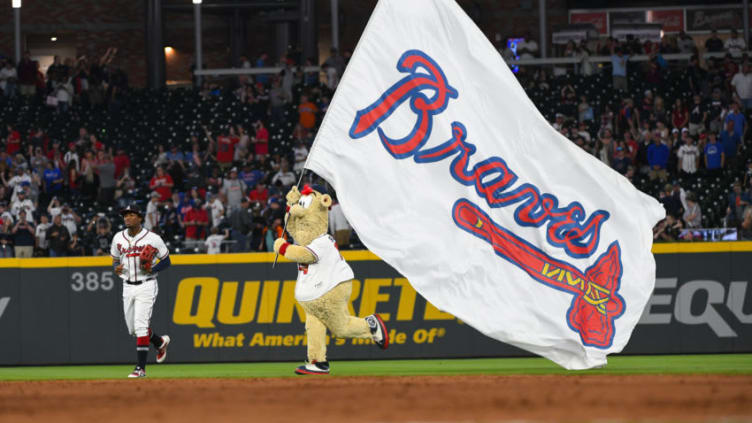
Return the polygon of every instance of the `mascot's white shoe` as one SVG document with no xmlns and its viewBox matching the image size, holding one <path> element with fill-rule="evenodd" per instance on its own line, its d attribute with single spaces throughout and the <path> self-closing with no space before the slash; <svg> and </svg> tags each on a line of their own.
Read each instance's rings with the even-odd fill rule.
<svg viewBox="0 0 752 423">
<path fill-rule="evenodd" d="M 296 368 L 295 373 L 299 375 L 329 375 L 329 365 L 328 361 L 320 362 L 313 361 L 312 363 L 305 362 L 307 363 Z"/>
<path fill-rule="evenodd" d="M 376 345 L 383 349 L 387 349 L 389 345 L 389 337 L 387 329 L 381 317 L 377 314 L 373 314 L 366 317 L 365 319 L 368 324 L 374 341 Z"/>
</svg>

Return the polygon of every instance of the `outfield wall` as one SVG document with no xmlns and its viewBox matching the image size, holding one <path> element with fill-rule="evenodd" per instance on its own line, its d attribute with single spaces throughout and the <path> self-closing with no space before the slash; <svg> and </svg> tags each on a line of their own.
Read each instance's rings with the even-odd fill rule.
<svg viewBox="0 0 752 423">
<path fill-rule="evenodd" d="M 159 276 L 159 294 L 152 320 L 154 331 L 171 335 L 170 362 L 259 361 L 303 360 L 305 356 L 303 313 L 293 298 L 296 265 L 281 260 L 272 270 L 273 253 L 172 256 L 173 266 Z M 122 284 L 112 271 L 109 256 L 41 259 L 0 259 L 0 365 L 71 363 L 131 363 L 135 357 L 134 339 L 127 335 L 122 315 Z M 657 265 L 657 288 L 625 352 L 638 354 L 752 352 L 752 242 L 660 245 L 654 248 Z M 528 353 L 486 337 L 425 301 L 396 271 L 369 252 L 342 252 L 356 274 L 352 298 L 352 311 L 361 316 L 377 312 L 384 316 L 392 336 L 392 347 L 383 352 L 371 344 L 331 338 L 328 357 L 356 359 L 430 357 L 517 356 Z"/>
</svg>

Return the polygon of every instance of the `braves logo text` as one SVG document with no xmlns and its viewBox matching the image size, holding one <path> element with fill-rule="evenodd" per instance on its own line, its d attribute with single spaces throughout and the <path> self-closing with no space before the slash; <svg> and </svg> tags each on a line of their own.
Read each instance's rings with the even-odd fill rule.
<svg viewBox="0 0 752 423">
<path fill-rule="evenodd" d="M 549 244 L 562 249 L 571 258 L 587 258 L 597 252 L 602 224 L 611 216 L 606 210 L 597 210 L 588 215 L 582 205 L 575 201 L 563 206 L 555 194 L 542 192 L 532 183 L 518 183 L 518 177 L 502 157 L 492 156 L 471 165 L 470 161 L 477 148 L 467 141 L 467 128 L 459 121 L 451 122 L 451 137 L 440 145 L 430 148 L 424 148 L 433 131 L 433 118 L 446 110 L 450 99 L 458 98 L 459 91 L 451 86 L 443 70 L 431 57 L 419 50 L 408 50 L 398 59 L 397 70 L 407 75 L 393 85 L 371 105 L 357 112 L 349 132 L 351 139 L 363 138 L 375 130 L 386 151 L 396 160 L 412 157 L 417 164 L 433 163 L 452 157 L 449 169 L 452 178 L 460 184 L 472 187 L 491 209 L 516 205 L 513 216 L 517 224 L 524 227 L 546 227 L 546 239 Z M 578 332 L 583 344 L 603 348 L 611 346 L 614 333 L 613 321 L 623 313 L 625 304 L 618 291 L 622 272 L 619 245 L 615 240 L 585 273 L 570 264 L 553 258 L 495 222 L 474 203 L 461 198 L 454 206 L 453 217 L 457 226 L 491 244 L 496 254 L 519 267 L 539 282 L 574 295 L 567 317 L 570 328 Z M 399 106 L 406 102 L 416 117 L 416 123 L 405 137 L 395 138 L 387 134 L 381 126 Z M 425 92 L 433 93 L 430 98 Z"/>
</svg>

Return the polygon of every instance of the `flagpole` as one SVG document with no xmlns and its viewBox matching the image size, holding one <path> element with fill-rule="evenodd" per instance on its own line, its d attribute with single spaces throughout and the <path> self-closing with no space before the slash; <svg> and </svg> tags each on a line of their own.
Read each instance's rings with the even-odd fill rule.
<svg viewBox="0 0 752 423">
<path fill-rule="evenodd" d="M 285 214 L 284 224 L 283 229 L 283 236 L 286 231 L 289 214 L 289 209 Z M 302 180 L 306 170 L 305 166 L 301 172 L 301 174 L 297 183 L 295 187 L 299 189 L 300 184 Z M 272 267 L 273 268 L 274 268 L 278 260 L 279 252 L 276 252 Z M 306 165 L 307 163 L 307 158 L 306 160 Z"/>
</svg>

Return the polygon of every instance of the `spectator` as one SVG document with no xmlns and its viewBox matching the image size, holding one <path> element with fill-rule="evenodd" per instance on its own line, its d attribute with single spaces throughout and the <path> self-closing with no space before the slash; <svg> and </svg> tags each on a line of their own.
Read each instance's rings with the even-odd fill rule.
<svg viewBox="0 0 752 423">
<path fill-rule="evenodd" d="M 683 227 L 683 222 L 671 215 L 667 215 L 665 219 L 660 222 L 654 229 L 654 240 L 658 240 L 666 242 L 672 242 L 677 240 L 680 232 Z"/>
<path fill-rule="evenodd" d="M 46 237 L 47 231 L 51 224 L 47 215 L 43 213 L 40 218 L 40 223 L 36 226 L 35 233 L 37 251 L 36 255 L 43 256 L 48 256 L 48 241 Z"/>
<path fill-rule="evenodd" d="M 717 141 L 717 137 L 713 131 L 708 134 L 708 141 L 704 149 L 705 156 L 704 160 L 706 169 L 712 172 L 715 172 L 722 169 L 725 163 L 725 155 L 723 146 Z"/>
<path fill-rule="evenodd" d="M 25 210 L 21 210 L 17 222 L 12 230 L 15 257 L 20 258 L 29 258 L 33 256 L 33 252 L 35 241 L 35 228 L 33 222 L 33 218 L 29 221 Z"/>
<path fill-rule="evenodd" d="M 23 190 L 18 192 L 16 199 L 12 202 L 11 207 L 11 212 L 16 221 L 20 220 L 22 212 L 25 218 L 28 222 L 33 224 L 34 220 L 33 217 L 33 213 L 36 208 L 35 204 L 26 196 L 26 192 Z"/>
<path fill-rule="evenodd" d="M 711 30 L 711 35 L 705 42 L 705 48 L 707 52 L 722 52 L 724 49 L 724 45 L 723 41 L 719 37 L 716 29 Z"/>
<path fill-rule="evenodd" d="M 266 204 L 268 200 L 269 196 L 269 192 L 264 183 L 261 181 L 256 184 L 255 189 L 249 193 L 248 198 L 252 201 L 257 202 L 262 204 Z"/>
<path fill-rule="evenodd" d="M 723 112 L 726 108 L 726 103 L 721 97 L 721 92 L 720 88 L 714 88 L 712 92 L 711 97 L 708 103 L 708 127 L 711 132 L 718 133 L 723 129 L 722 118 Z"/>
<path fill-rule="evenodd" d="M 31 60 L 29 52 L 27 50 L 19 63 L 17 70 L 19 91 L 22 96 L 31 96 L 36 94 L 37 66 L 37 62 Z"/>
<path fill-rule="evenodd" d="M 300 104 L 298 108 L 299 116 L 299 122 L 302 127 L 307 131 L 312 130 L 316 124 L 316 114 L 318 111 L 318 109 L 314 103 L 309 100 L 308 96 L 302 95 L 300 100 Z"/>
<path fill-rule="evenodd" d="M 309 152 L 302 140 L 298 140 L 293 148 L 293 155 L 295 162 L 293 169 L 296 172 L 301 172 L 304 168 Z"/>
<path fill-rule="evenodd" d="M 9 156 L 13 156 L 20 150 L 21 140 L 21 136 L 19 132 L 11 124 L 7 124 L 7 128 L 8 134 L 5 141 L 6 143 L 6 152 Z"/>
<path fill-rule="evenodd" d="M 261 120 L 259 120 L 254 123 L 255 134 L 251 141 L 254 145 L 254 153 L 257 158 L 262 158 L 269 154 L 269 133 Z"/>
<path fill-rule="evenodd" d="M 672 110 L 672 121 L 673 127 L 677 129 L 681 129 L 685 127 L 689 121 L 689 113 L 687 109 L 680 98 L 676 98 L 674 106 Z"/>
<path fill-rule="evenodd" d="M 268 57 L 268 53 L 261 53 L 257 59 L 255 65 L 256 68 L 263 68 L 267 66 Z M 258 74 L 255 78 L 257 82 L 263 85 L 267 85 L 269 78 L 268 74 Z"/>
<path fill-rule="evenodd" d="M 742 218 L 744 211 L 752 202 L 752 200 L 747 192 L 742 191 L 742 187 L 740 181 L 735 181 L 731 192 L 728 197 L 727 218 L 733 222 L 739 222 Z M 728 226 L 734 226 L 737 224 L 735 223 Z"/>
<path fill-rule="evenodd" d="M 612 168 L 621 174 L 625 175 L 628 168 L 631 164 L 631 160 L 626 153 L 623 143 L 620 143 L 615 147 L 614 156 L 612 160 Z"/>
<path fill-rule="evenodd" d="M 734 133 L 739 136 L 742 141 L 746 133 L 747 129 L 746 120 L 743 113 L 740 110 L 740 105 L 734 101 L 731 105 L 731 111 L 725 116 L 724 122 L 734 121 Z"/>
<path fill-rule="evenodd" d="M 224 172 L 231 167 L 234 156 L 235 145 L 239 142 L 239 138 L 230 136 L 230 135 L 224 128 L 216 139 L 217 149 L 216 159 L 219 166 Z M 211 134 L 207 132 L 207 139 Z"/>
<path fill-rule="evenodd" d="M 186 240 L 197 240 L 204 239 L 206 235 L 205 230 L 209 223 L 207 211 L 201 207 L 202 203 L 200 198 L 197 198 L 188 210 L 183 221 L 185 228 L 185 236 Z"/>
<path fill-rule="evenodd" d="M 150 196 L 150 200 L 147 204 L 144 220 L 144 227 L 148 230 L 154 231 L 158 231 L 160 218 L 159 210 L 160 194 L 156 192 L 151 192 Z"/>
<path fill-rule="evenodd" d="M 91 251 L 93 256 L 105 256 L 110 254 L 110 244 L 112 237 L 111 226 L 108 220 L 100 214 L 93 218 L 89 226 L 92 228 L 92 223 L 96 222 L 96 229 L 94 234 L 94 238 L 91 243 L 92 247 Z"/>
<path fill-rule="evenodd" d="M 124 148 L 118 148 L 116 156 L 112 159 L 115 166 L 115 179 L 121 179 L 124 174 L 126 170 L 130 168 L 131 164 L 129 156 L 126 153 Z"/>
<path fill-rule="evenodd" d="M 273 185 L 280 182 L 285 189 L 295 184 L 297 178 L 294 172 L 289 170 L 289 164 L 286 158 L 282 158 L 280 166 L 280 170 L 275 174 L 271 181 Z"/>
<path fill-rule="evenodd" d="M 687 34 L 683 31 L 681 31 L 678 36 L 677 45 L 681 53 L 694 53 L 696 49 L 696 45 L 694 40 Z"/>
<path fill-rule="evenodd" d="M 731 36 L 725 41 L 724 46 L 725 50 L 729 53 L 734 57 L 741 57 L 742 52 L 746 50 L 746 43 L 744 39 L 740 37 L 736 29 L 731 29 Z"/>
<path fill-rule="evenodd" d="M 68 247 L 68 256 L 82 256 L 86 255 L 85 248 L 78 234 L 72 234 Z"/>
<path fill-rule="evenodd" d="M 653 143 L 648 146 L 647 150 L 648 162 L 650 168 L 649 177 L 652 181 L 657 178 L 664 181 L 668 178 L 668 174 L 666 170 L 669 153 L 669 149 L 667 145 L 661 142 L 660 138 L 654 138 Z"/>
<path fill-rule="evenodd" d="M 687 228 L 700 228 L 702 225 L 702 214 L 695 195 L 695 194 L 691 192 L 686 195 L 686 209 L 683 215 L 684 226 Z"/>
<path fill-rule="evenodd" d="M 222 192 L 227 200 L 228 209 L 232 210 L 240 206 L 241 200 L 245 197 L 246 187 L 245 183 L 237 177 L 238 175 L 237 168 L 232 168 L 229 173 L 229 177 L 223 180 Z"/>
<path fill-rule="evenodd" d="M 263 181 L 265 174 L 259 169 L 251 169 L 251 163 L 247 162 L 243 165 L 243 170 L 239 174 L 239 178 L 244 182 L 247 189 L 251 189 L 256 187 L 259 182 Z"/>
<path fill-rule="evenodd" d="M 537 41 L 533 38 L 532 34 L 529 30 L 525 35 L 523 39 L 517 45 L 517 55 L 522 59 L 531 59 L 537 57 L 539 53 L 539 47 Z"/>
<path fill-rule="evenodd" d="M 4 219 L 0 225 L 0 258 L 9 258 L 14 257 L 13 241 L 12 224 L 12 220 Z"/>
<path fill-rule="evenodd" d="M 224 212 L 225 210 L 224 205 L 220 197 L 220 194 L 210 194 L 209 202 L 207 206 L 211 211 L 211 217 L 212 227 L 217 227 L 220 223 L 224 216 Z M 240 206 L 241 201 L 239 201 L 237 206 Z"/>
<path fill-rule="evenodd" d="M 77 233 L 77 226 L 81 221 L 81 217 L 66 203 L 64 203 L 61 209 L 60 215 L 62 224 L 63 224 L 71 235 Z"/>
<path fill-rule="evenodd" d="M 627 82 L 627 62 L 630 56 L 626 54 L 621 47 L 615 47 L 612 43 L 611 48 L 612 76 L 613 78 L 613 89 L 616 90 L 627 91 L 628 87 Z"/>
<path fill-rule="evenodd" d="M 700 132 L 704 131 L 705 127 L 705 123 L 708 113 L 705 105 L 702 103 L 700 95 L 695 94 L 693 97 L 693 103 L 689 115 L 689 134 L 692 136 L 698 136 Z"/>
<path fill-rule="evenodd" d="M 1 68 L 0 71 L 0 88 L 3 92 L 6 97 L 11 97 L 15 96 L 16 92 L 17 75 L 17 71 L 12 62 L 8 59 L 0 63 Z"/>
<path fill-rule="evenodd" d="M 694 145 L 694 140 L 691 136 L 687 136 L 685 140 L 685 144 L 679 147 L 677 154 L 678 158 L 678 171 L 682 173 L 685 176 L 693 176 L 697 171 L 699 164 L 699 158 L 700 154 L 696 145 Z"/>
<path fill-rule="evenodd" d="M 746 110 L 752 108 L 752 73 L 750 73 L 750 66 L 746 61 L 742 66 L 737 74 L 733 76 L 730 84 L 734 87 L 737 95 L 741 101 L 742 106 Z"/>
<path fill-rule="evenodd" d="M 739 226 L 739 239 L 748 241 L 752 239 L 752 207 L 747 207 L 744 211 L 743 215 L 742 220 Z"/>
<path fill-rule="evenodd" d="M 211 233 L 204 242 L 207 249 L 207 254 L 219 254 L 221 251 L 221 245 L 225 238 L 225 235 L 221 234 L 220 235 L 217 227 L 212 227 L 210 231 Z"/>
<path fill-rule="evenodd" d="M 659 195 L 659 200 L 666 210 L 667 214 L 675 217 L 680 216 L 683 212 L 683 206 L 681 200 L 681 188 L 677 191 L 673 190 L 677 183 L 675 181 L 675 185 L 670 184 L 666 184 L 663 191 Z"/>
<path fill-rule="evenodd" d="M 231 228 L 231 239 L 235 241 L 233 248 L 234 252 L 245 251 L 247 250 L 247 234 L 252 228 L 252 220 L 249 208 L 250 205 L 248 199 L 244 198 L 241 202 L 241 207 L 232 210 L 229 217 L 229 221 Z"/>
<path fill-rule="evenodd" d="M 734 169 L 737 164 L 737 155 L 742 142 L 741 137 L 735 130 L 735 120 L 726 120 L 726 129 L 720 133 L 720 139 L 722 145 L 725 156 L 725 162 L 727 163 L 727 167 Z"/>
<path fill-rule="evenodd" d="M 66 113 L 72 102 L 73 94 L 73 86 L 70 77 L 65 76 L 64 78 L 54 84 L 54 91 L 55 97 L 57 101 L 57 109 L 59 112 Z"/>
<path fill-rule="evenodd" d="M 95 159 L 92 151 L 86 151 L 83 160 L 82 158 L 80 168 L 75 163 L 68 166 L 69 183 L 71 186 L 75 185 L 77 189 L 79 188 L 84 196 L 88 198 L 95 198 L 97 189 L 95 177 Z"/>
<path fill-rule="evenodd" d="M 173 180 L 171 176 L 165 172 L 164 168 L 160 166 L 156 170 L 156 174 L 152 178 L 149 185 L 150 189 L 160 194 L 159 202 L 163 202 L 168 201 L 172 195 L 172 189 L 174 185 Z"/>
<path fill-rule="evenodd" d="M 286 91 L 282 87 L 278 78 L 275 78 L 272 83 L 272 87 L 269 93 L 270 99 L 270 110 L 272 123 L 281 123 L 284 119 L 284 114 L 285 108 L 291 100 Z"/>
<path fill-rule="evenodd" d="M 50 257 L 62 257 L 67 256 L 69 243 L 71 238 L 68 230 L 62 223 L 61 215 L 56 215 L 53 219 L 53 224 L 47 229 L 46 238 L 49 244 L 49 249 Z"/>
<path fill-rule="evenodd" d="M 98 174 L 100 186 L 99 187 L 99 194 L 98 198 L 101 205 L 108 206 L 112 204 L 114 200 L 114 195 L 116 186 L 115 173 L 115 165 L 112 161 L 108 152 L 103 157 L 103 161 L 96 166 L 96 170 Z"/>
</svg>

